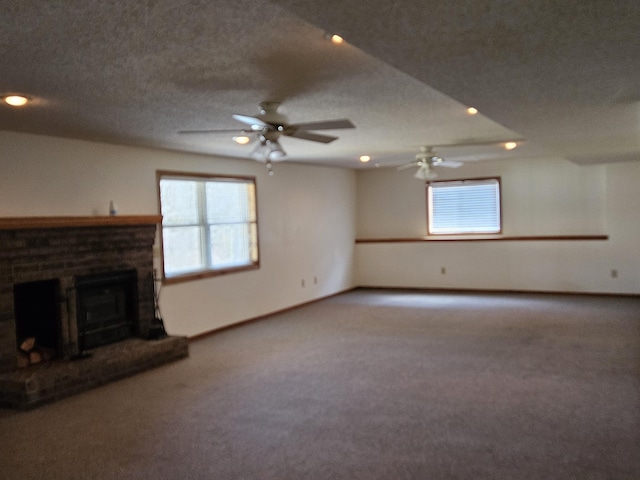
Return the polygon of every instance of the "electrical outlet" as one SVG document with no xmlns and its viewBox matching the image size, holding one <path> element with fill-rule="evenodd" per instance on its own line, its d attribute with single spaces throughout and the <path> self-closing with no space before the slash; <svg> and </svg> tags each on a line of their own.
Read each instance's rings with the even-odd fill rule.
<svg viewBox="0 0 640 480">
<path fill-rule="evenodd" d="M 441 274 L 444 274 L 442 275 L 446 274 L 446 269 L 445 267 L 441 267 Z"/>
<path fill-rule="evenodd" d="M 304 288 L 305 286 L 305 281 L 303 278 L 301 281 L 301 287 Z"/>
<path fill-rule="evenodd" d="M 317 285 L 318 281 L 317 277 L 315 275 L 313 280 L 315 285 Z"/>
<path fill-rule="evenodd" d="M 611 278 L 616 278 L 618 277 L 618 273 L 617 269 L 612 269 L 611 272 Z"/>
</svg>

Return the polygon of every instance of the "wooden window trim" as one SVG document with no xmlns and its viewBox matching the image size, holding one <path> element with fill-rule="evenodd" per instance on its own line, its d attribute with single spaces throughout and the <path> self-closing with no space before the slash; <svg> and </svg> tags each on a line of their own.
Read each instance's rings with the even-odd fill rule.
<svg viewBox="0 0 640 480">
<path fill-rule="evenodd" d="M 487 177 L 482 177 L 441 180 L 437 180 L 425 182 L 425 193 L 427 229 L 428 236 L 432 236 L 436 237 L 445 236 L 466 237 L 484 235 L 502 235 L 503 231 L 503 212 L 502 189 L 501 176 L 489 176 Z M 496 180 L 498 185 L 499 214 L 500 226 L 499 231 L 491 234 L 473 233 L 432 233 L 429 228 L 430 222 L 429 211 L 430 213 L 429 196 L 429 188 L 432 183 L 445 183 L 462 182 L 485 181 L 488 180 Z"/>
<path fill-rule="evenodd" d="M 218 269 L 209 269 L 166 277 L 164 263 L 163 226 L 160 222 L 159 238 L 161 270 L 162 274 L 161 281 L 163 285 L 168 285 L 180 283 L 247 271 L 256 270 L 260 268 L 260 261 L 261 257 L 260 250 L 259 232 L 258 191 L 256 177 L 252 176 L 218 174 L 210 173 L 177 171 L 165 170 L 156 170 L 157 197 L 158 209 L 161 215 L 161 202 L 160 179 L 190 179 L 199 180 L 214 179 L 248 181 L 252 183 L 254 187 L 255 197 L 255 214 L 256 236 L 257 261 L 247 265 L 236 266 Z"/>
</svg>

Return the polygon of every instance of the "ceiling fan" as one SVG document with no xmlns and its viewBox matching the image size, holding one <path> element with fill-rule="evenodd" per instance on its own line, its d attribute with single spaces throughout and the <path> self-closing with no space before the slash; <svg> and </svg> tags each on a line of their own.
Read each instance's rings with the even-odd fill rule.
<svg viewBox="0 0 640 480">
<path fill-rule="evenodd" d="M 439 156 L 433 151 L 433 147 L 429 146 L 420 146 L 420 152 L 416 154 L 414 162 L 398 167 L 398 170 L 404 170 L 410 168 L 418 167 L 418 169 L 414 175 L 415 178 L 422 180 L 429 180 L 437 178 L 437 173 L 433 171 L 433 167 L 440 166 L 451 168 L 457 168 L 463 165 L 463 162 L 447 160 Z"/>
<path fill-rule="evenodd" d="M 465 164 L 462 161 L 448 160 L 441 157 L 434 152 L 434 148 L 459 147 L 476 147 L 484 146 L 501 145 L 507 150 L 511 150 L 517 147 L 524 139 L 518 139 L 516 140 L 490 141 L 472 142 L 466 142 L 455 144 L 447 144 L 431 146 L 421 146 L 420 151 L 415 157 L 415 161 L 405 165 L 398 167 L 398 170 L 404 170 L 410 168 L 419 167 L 413 177 L 422 180 L 432 180 L 438 177 L 437 173 L 433 170 L 435 166 L 440 167 L 457 168 Z"/>
<path fill-rule="evenodd" d="M 260 103 L 260 114 L 253 116 L 237 114 L 231 115 L 234 119 L 248 126 L 250 128 L 240 131 L 244 141 L 239 143 L 249 143 L 257 140 L 259 143 L 251 153 L 252 158 L 266 163 L 271 175 L 271 162 L 282 160 L 286 154 L 279 142 L 280 136 L 287 136 L 327 144 L 337 139 L 339 137 L 315 133 L 311 130 L 327 130 L 351 128 L 356 127 L 349 119 L 343 119 L 294 124 L 289 123 L 286 116 L 278 112 L 279 102 L 264 101 Z M 181 134 L 202 133 L 238 132 L 238 130 L 181 130 Z M 239 140 L 240 136 L 233 138 Z"/>
</svg>

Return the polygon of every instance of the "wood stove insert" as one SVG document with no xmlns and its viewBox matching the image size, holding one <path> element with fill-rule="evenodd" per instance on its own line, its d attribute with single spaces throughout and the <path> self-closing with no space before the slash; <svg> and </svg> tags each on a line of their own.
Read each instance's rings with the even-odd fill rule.
<svg viewBox="0 0 640 480">
<path fill-rule="evenodd" d="M 135 269 L 82 276 L 76 278 L 75 287 L 76 288 L 78 341 L 80 352 L 126 339 L 137 334 L 137 273 Z"/>
</svg>

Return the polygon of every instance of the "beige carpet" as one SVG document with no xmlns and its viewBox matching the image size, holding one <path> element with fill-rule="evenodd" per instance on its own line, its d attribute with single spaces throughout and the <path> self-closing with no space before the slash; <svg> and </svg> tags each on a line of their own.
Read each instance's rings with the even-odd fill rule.
<svg viewBox="0 0 640 480">
<path fill-rule="evenodd" d="M 545 295 L 437 293 L 365 289 L 357 290 L 237 328 L 191 344 L 191 358 L 28 412 L 0 410 L 0 479 L 95 480 L 112 479 L 513 479 L 640 479 L 640 298 Z"/>
</svg>

